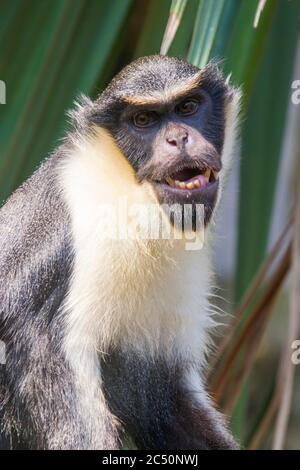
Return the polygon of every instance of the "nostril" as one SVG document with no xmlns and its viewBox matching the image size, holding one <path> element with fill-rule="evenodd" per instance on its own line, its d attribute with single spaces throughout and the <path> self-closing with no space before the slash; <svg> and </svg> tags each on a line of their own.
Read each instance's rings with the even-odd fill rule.
<svg viewBox="0 0 300 470">
<path fill-rule="evenodd" d="M 188 134 L 187 132 L 185 133 L 177 138 L 178 137 L 167 137 L 166 140 L 168 144 L 175 147 L 183 145 L 186 145 L 188 141 Z"/>
<path fill-rule="evenodd" d="M 177 146 L 177 140 L 173 138 L 168 138 L 166 139 L 168 143 L 169 144 L 172 146 Z"/>
</svg>

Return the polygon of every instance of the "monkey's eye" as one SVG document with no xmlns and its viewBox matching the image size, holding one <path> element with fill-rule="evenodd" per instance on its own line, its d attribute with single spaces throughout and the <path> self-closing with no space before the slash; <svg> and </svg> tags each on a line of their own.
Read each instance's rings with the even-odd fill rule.
<svg viewBox="0 0 300 470">
<path fill-rule="evenodd" d="M 136 127 L 141 128 L 149 127 L 155 123 L 158 119 L 158 117 L 156 113 L 152 111 L 142 111 L 138 113 L 136 113 L 133 117 L 133 122 Z"/>
<path fill-rule="evenodd" d="M 180 115 L 184 115 L 186 116 L 195 114 L 197 111 L 199 106 L 199 102 L 195 99 L 187 99 L 178 104 L 175 108 L 175 112 Z"/>
</svg>

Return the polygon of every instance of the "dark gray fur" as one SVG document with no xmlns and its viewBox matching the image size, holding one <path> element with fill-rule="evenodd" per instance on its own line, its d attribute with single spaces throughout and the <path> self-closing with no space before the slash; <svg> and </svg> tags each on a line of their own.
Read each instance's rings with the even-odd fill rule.
<svg viewBox="0 0 300 470">
<path fill-rule="evenodd" d="M 101 358 L 105 394 L 113 412 L 123 424 L 124 430 L 140 449 L 188 449 L 192 450 L 224 449 L 236 449 L 237 445 L 224 426 L 222 417 L 212 406 L 208 400 L 198 396 L 196 391 L 186 385 L 184 379 L 185 372 L 190 365 L 179 361 L 171 362 L 160 356 L 148 361 L 138 353 L 133 351 L 129 352 L 111 351 L 109 355 Z"/>
<path fill-rule="evenodd" d="M 62 331 L 62 320 L 58 313 L 66 294 L 73 258 L 69 233 L 69 218 L 60 195 L 56 179 L 56 168 L 60 156 L 58 154 L 45 161 L 29 180 L 10 197 L 0 212 L 0 273 L 1 339 L 6 343 L 6 364 L 1 366 L 1 434 L 6 437 L 6 444 L 13 448 L 46 448 L 56 444 L 56 429 L 68 421 L 72 432 L 66 433 L 61 446 L 72 447 L 73 432 L 78 435 L 80 427 L 76 415 L 76 402 L 72 400 L 73 392 L 72 375 L 65 362 L 60 348 Z"/>
</svg>

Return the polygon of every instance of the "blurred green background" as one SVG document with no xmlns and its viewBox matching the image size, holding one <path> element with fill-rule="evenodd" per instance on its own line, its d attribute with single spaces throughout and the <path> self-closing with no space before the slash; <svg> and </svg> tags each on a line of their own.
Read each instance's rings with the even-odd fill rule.
<svg viewBox="0 0 300 470">
<path fill-rule="evenodd" d="M 300 51 L 299 42 L 300 0 L 0 0 L 0 79 L 6 83 L 6 104 L 0 104 L 0 201 L 4 200 L 36 167 L 41 160 L 56 146 L 66 129 L 66 110 L 71 107 L 74 99 L 82 92 L 94 97 L 124 65 L 139 56 L 160 53 L 161 43 L 169 55 L 185 57 L 200 67 L 213 57 L 222 59 L 221 67 L 235 85 L 242 86 L 243 94 L 240 159 L 236 158 L 218 227 L 215 261 L 219 284 L 226 290 L 220 294 L 228 300 L 218 302 L 218 307 L 240 318 L 239 322 L 225 331 L 226 345 L 218 337 L 217 342 L 221 348 L 210 374 L 211 387 L 220 405 L 231 417 L 233 430 L 243 445 L 253 448 L 300 448 L 300 411 L 297 399 L 300 366 L 293 366 L 290 360 L 290 340 L 300 338 L 300 329 L 294 299 L 299 295 L 299 251 L 295 248 L 298 230 L 299 192 L 299 158 L 300 105 L 291 102 L 292 81 L 300 78 Z M 285 234 L 276 249 L 266 257 L 283 230 Z M 249 286 L 262 264 L 263 268 L 249 293 Z"/>
</svg>

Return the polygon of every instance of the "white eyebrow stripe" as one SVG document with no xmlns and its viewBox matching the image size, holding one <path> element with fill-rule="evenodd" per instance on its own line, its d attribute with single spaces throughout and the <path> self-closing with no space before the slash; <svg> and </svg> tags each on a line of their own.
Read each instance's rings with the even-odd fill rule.
<svg viewBox="0 0 300 470">
<path fill-rule="evenodd" d="M 128 95 L 123 97 L 123 100 L 131 104 L 136 105 L 157 104 L 168 103 L 181 96 L 183 96 L 192 91 L 200 84 L 201 76 L 201 71 L 190 78 L 186 80 L 185 83 L 181 82 L 176 83 L 170 87 L 162 90 L 154 90 L 148 93 L 141 95 Z"/>
</svg>

